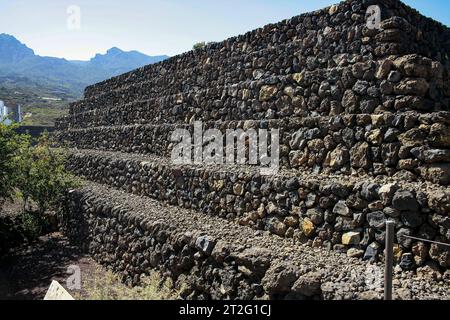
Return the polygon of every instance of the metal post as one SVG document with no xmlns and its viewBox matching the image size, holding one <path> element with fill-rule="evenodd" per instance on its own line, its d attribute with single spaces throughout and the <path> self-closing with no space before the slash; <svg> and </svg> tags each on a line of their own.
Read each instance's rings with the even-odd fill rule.
<svg viewBox="0 0 450 320">
<path fill-rule="evenodd" d="M 390 220 L 386 221 L 386 232 L 385 255 L 385 267 L 384 296 L 384 300 L 392 300 L 392 287 L 393 265 L 393 254 L 394 232 L 395 222 Z"/>
</svg>

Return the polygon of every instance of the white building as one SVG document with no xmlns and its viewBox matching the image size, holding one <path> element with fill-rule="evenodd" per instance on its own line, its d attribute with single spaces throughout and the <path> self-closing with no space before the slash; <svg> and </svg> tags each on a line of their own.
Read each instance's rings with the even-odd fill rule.
<svg viewBox="0 0 450 320">
<path fill-rule="evenodd" d="M 4 102 L 0 100 L 0 121 L 6 124 L 11 124 L 13 121 L 19 123 L 22 121 L 21 108 L 20 104 L 15 107 L 7 107 L 4 103 Z"/>
</svg>

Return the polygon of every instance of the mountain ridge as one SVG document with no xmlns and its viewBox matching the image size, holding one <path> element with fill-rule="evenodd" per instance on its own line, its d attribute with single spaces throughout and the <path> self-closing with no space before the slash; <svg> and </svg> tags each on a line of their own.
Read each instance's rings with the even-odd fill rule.
<svg viewBox="0 0 450 320">
<path fill-rule="evenodd" d="M 158 62 L 170 58 L 166 56 L 149 56 L 137 51 L 124 51 L 116 47 L 111 47 L 105 54 L 98 53 L 89 60 L 84 61 L 36 55 L 35 51 L 11 35 L 3 33 L 0 36 L 0 99 L 8 105 L 21 104 L 23 112 L 29 115 L 25 117 L 25 124 L 36 125 L 52 125 L 56 118 L 64 114 L 68 103 L 80 99 L 83 95 L 84 89 L 88 86 L 152 63 Z"/>
<path fill-rule="evenodd" d="M 155 56 L 149 56 L 135 50 L 131 51 L 124 51 L 116 47 L 112 47 L 104 54 L 99 53 L 89 60 L 85 61 L 77 60 L 68 60 L 64 58 L 58 58 L 38 55 L 30 48 L 13 36 L 8 34 L 2 33 L 0 36 L 0 73 L 2 77 L 12 78 L 25 77 L 31 81 L 40 80 L 58 87 L 62 84 L 68 87 L 68 88 L 75 97 L 81 97 L 84 89 L 87 86 L 146 65 L 158 62 L 169 58 L 165 55 Z"/>
</svg>

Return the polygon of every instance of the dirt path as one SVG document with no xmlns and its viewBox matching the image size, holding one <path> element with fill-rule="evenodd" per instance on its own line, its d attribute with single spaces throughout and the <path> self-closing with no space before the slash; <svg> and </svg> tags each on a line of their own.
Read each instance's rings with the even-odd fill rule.
<svg viewBox="0 0 450 320">
<path fill-rule="evenodd" d="M 55 233 L 41 237 L 37 243 L 29 246 L 16 249 L 15 251 L 0 259 L 0 299 L 6 300 L 11 299 L 43 299 L 48 288 L 52 280 L 56 280 L 65 285 L 68 276 L 67 269 L 70 265 L 78 265 L 84 274 L 89 274 L 92 269 L 96 267 L 96 263 L 88 257 L 81 254 L 77 248 L 71 245 L 68 240 L 59 233 Z"/>
<path fill-rule="evenodd" d="M 143 280 L 142 287 L 130 288 L 121 283 L 118 277 L 110 271 L 106 270 L 87 255 L 81 253 L 79 249 L 71 244 L 61 233 L 54 233 L 42 237 L 34 244 L 16 249 L 8 255 L 0 258 L 0 300 L 42 300 L 53 280 L 57 281 L 64 287 L 78 300 L 150 300 L 175 299 L 177 295 L 166 281 L 162 281 L 156 273 Z M 79 267 L 81 278 L 81 290 L 68 290 L 66 283 L 69 276 L 68 270 L 69 266 L 75 266 Z"/>
</svg>

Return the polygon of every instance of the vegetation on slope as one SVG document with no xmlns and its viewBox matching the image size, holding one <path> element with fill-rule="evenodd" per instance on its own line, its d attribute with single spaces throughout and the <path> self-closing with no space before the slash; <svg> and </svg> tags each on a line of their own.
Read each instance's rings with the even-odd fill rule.
<svg viewBox="0 0 450 320">
<path fill-rule="evenodd" d="M 24 204 L 20 215 L 13 220 L 0 218 L 0 254 L 8 250 L 12 243 L 16 245 L 17 239 L 24 239 L 33 240 L 37 238 L 50 218 L 49 213 L 57 210 L 60 202 L 66 191 L 77 184 L 75 178 L 65 170 L 66 155 L 64 150 L 51 148 L 49 138 L 47 134 L 42 135 L 36 142 L 29 135 L 17 134 L 14 130 L 17 125 L 9 126 L 0 123 L 0 214 L 4 204 L 7 200 L 12 201 L 20 201 Z"/>
</svg>

